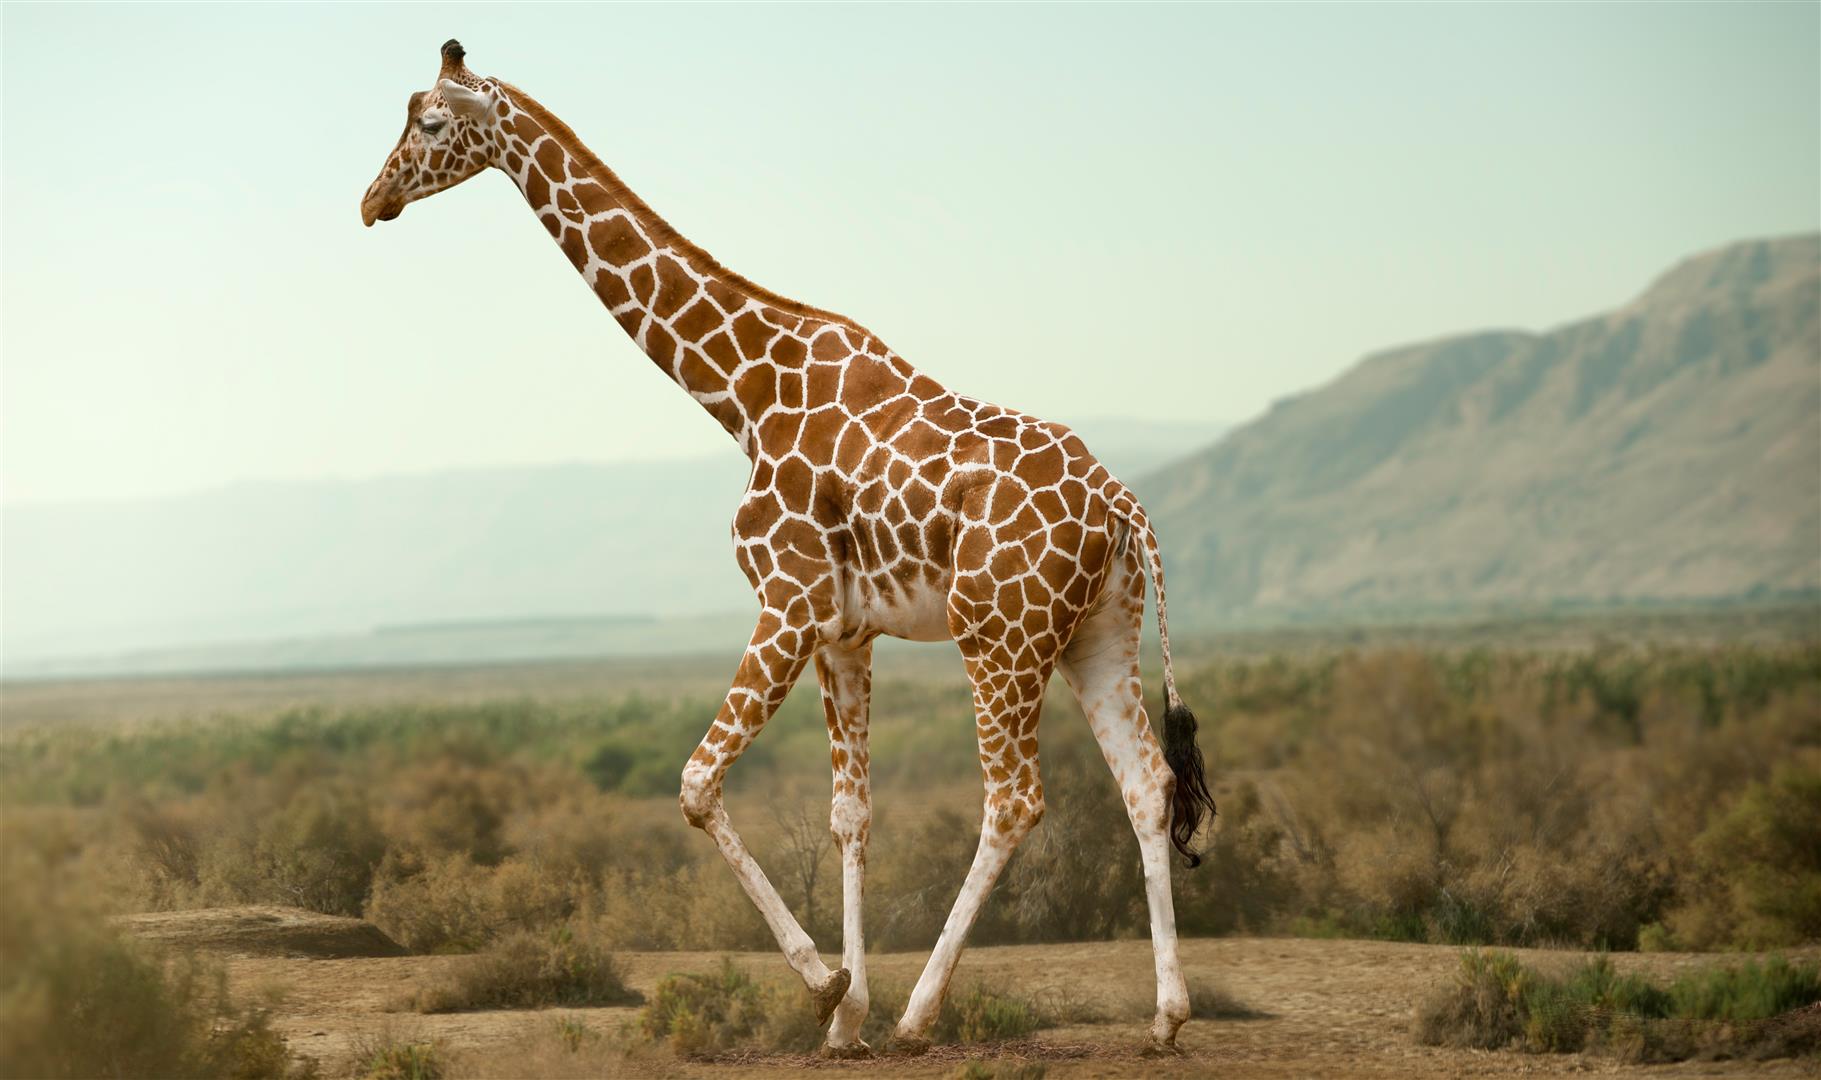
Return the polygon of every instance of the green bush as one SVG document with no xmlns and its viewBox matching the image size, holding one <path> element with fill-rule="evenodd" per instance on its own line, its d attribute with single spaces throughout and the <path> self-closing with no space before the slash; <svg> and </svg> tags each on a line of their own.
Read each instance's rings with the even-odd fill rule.
<svg viewBox="0 0 1821 1080">
<path fill-rule="evenodd" d="M 419 989 L 411 1002 L 416 1011 L 428 1013 L 481 1009 L 627 1005 L 640 1003 L 644 998 L 625 984 L 623 974 L 611 953 L 565 926 L 539 933 L 519 931 L 506 936 L 482 953 L 452 959 L 441 977 Z"/>
<path fill-rule="evenodd" d="M 1559 977 L 1540 973 L 1506 952 L 1465 952 L 1453 981 L 1418 1005 L 1412 1030 L 1419 1043 L 1488 1049 L 1515 1047 L 1537 1053 L 1601 1050 L 1634 1060 L 1674 1060 L 1702 1054 L 1759 1055 L 1821 1049 L 1813 1031 L 1792 1032 L 1791 1026 L 1768 1023 L 1821 1000 L 1821 963 L 1792 964 L 1778 957 L 1767 962 L 1705 967 L 1679 974 L 1666 990 L 1639 976 L 1619 973 L 1609 959 L 1601 956 L 1578 964 Z"/>
<path fill-rule="evenodd" d="M 1821 1000 L 1821 963 L 1791 963 L 1781 956 L 1773 956 L 1762 963 L 1751 960 L 1735 965 L 1706 966 L 1680 975 L 1668 987 L 1669 1015 L 1707 1020 L 1752 1021 L 1768 1019 Z"/>
<path fill-rule="evenodd" d="M 383 1036 L 376 1044 L 364 1047 L 358 1055 L 360 1080 L 443 1080 L 449 1074 L 444 1058 L 436 1043 L 401 1040 Z"/>
<path fill-rule="evenodd" d="M 1785 765 L 1767 782 L 1753 783 L 1696 838 L 1693 848 L 1695 871 L 1690 880 L 1698 885 L 1665 919 L 1675 942 L 1685 948 L 1765 949 L 1800 944 L 1821 938 L 1821 770 Z"/>
<path fill-rule="evenodd" d="M 661 981 L 641 1015 L 641 1028 L 647 1039 L 668 1044 L 680 1057 L 709 1058 L 741 1046 L 754 1045 L 765 1049 L 807 1052 L 819 1043 L 820 1032 L 804 992 L 788 995 L 771 985 L 760 983 L 726 957 L 714 972 L 673 974 Z"/>
</svg>

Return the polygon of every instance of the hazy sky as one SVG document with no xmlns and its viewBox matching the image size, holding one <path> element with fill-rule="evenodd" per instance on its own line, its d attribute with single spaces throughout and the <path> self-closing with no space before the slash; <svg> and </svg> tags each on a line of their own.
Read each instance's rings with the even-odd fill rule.
<svg viewBox="0 0 1821 1080">
<path fill-rule="evenodd" d="M 671 222 L 731 266 L 789 296 L 851 314 L 950 387 L 1045 415 L 1244 419 L 1383 346 L 1486 326 L 1543 327 L 1619 304 L 1678 257 L 1742 237 L 1816 229 L 1821 188 L 1821 8 L 1791 5 L 1284 6 L 117 7 L 5 6 L 0 61 L 0 480 L 8 501 L 177 492 L 243 478 L 373 474 L 453 466 L 737 453 L 717 426 L 653 369 L 601 310 L 503 176 L 491 172 L 366 231 L 357 202 L 398 135 L 408 94 L 433 82 L 439 43 L 459 36 L 476 71 L 511 80 L 551 108 Z"/>
</svg>

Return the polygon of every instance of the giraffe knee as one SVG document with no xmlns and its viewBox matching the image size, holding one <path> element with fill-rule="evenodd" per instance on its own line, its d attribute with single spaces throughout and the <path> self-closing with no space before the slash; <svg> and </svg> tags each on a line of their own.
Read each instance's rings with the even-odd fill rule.
<svg viewBox="0 0 1821 1080">
<path fill-rule="evenodd" d="M 1015 843 L 1029 833 L 1041 820 L 1045 812 L 1045 802 L 1041 791 L 1016 794 L 988 803 L 985 827 L 1008 841 Z"/>
<path fill-rule="evenodd" d="M 831 804 L 830 829 L 837 846 L 843 848 L 854 845 L 864 846 L 869 836 L 872 817 L 870 799 L 856 793 L 838 793 Z"/>
<path fill-rule="evenodd" d="M 683 815 L 691 826 L 706 830 L 721 801 L 719 786 L 711 770 L 692 760 L 682 772 L 679 801 Z"/>
<path fill-rule="evenodd" d="M 1174 777 L 1169 777 L 1160 781 L 1144 785 L 1127 795 L 1132 821 L 1137 831 L 1142 835 L 1167 832 L 1171 819 L 1171 806 L 1174 787 Z"/>
</svg>

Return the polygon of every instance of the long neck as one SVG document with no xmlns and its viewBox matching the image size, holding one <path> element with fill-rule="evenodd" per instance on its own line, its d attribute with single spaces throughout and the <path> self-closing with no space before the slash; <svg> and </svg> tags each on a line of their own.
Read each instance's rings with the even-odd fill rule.
<svg viewBox="0 0 1821 1080">
<path fill-rule="evenodd" d="M 535 213 L 609 312 L 656 365 L 709 412 L 751 455 L 760 418 L 776 401 L 779 370 L 801 363 L 800 351 L 776 345 L 785 337 L 801 340 L 812 323 L 849 323 L 840 317 L 784 299 L 725 269 L 704 251 L 685 240 L 584 147 L 569 128 L 516 88 L 503 88 L 508 114 L 500 121 L 504 140 L 498 164 L 520 188 Z"/>
</svg>

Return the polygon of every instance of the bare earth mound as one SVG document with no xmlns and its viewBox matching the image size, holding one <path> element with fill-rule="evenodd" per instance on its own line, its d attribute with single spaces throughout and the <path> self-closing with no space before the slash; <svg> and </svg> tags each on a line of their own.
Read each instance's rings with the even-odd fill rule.
<svg viewBox="0 0 1821 1080">
<path fill-rule="evenodd" d="M 120 918 L 120 925 L 142 939 L 188 948 L 206 949 L 241 955 L 335 959 L 365 957 L 394 957 L 408 955 L 408 951 L 371 924 L 359 919 L 326 915 L 298 908 L 278 906 L 249 906 L 135 914 Z"/>
</svg>

